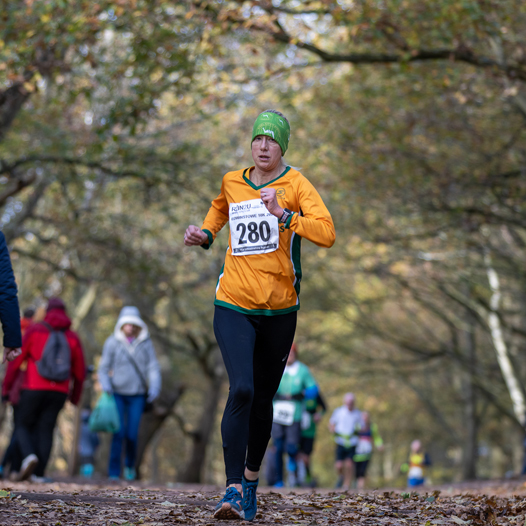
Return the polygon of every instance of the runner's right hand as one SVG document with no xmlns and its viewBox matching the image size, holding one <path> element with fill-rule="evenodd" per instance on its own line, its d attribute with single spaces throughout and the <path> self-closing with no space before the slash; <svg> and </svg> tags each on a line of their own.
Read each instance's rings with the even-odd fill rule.
<svg viewBox="0 0 526 526">
<path fill-rule="evenodd" d="M 208 237 L 206 233 L 196 226 L 190 225 L 187 229 L 184 236 L 184 244 L 187 246 L 199 246 L 207 242 L 208 242 Z"/>
<path fill-rule="evenodd" d="M 21 348 L 5 347 L 4 346 L 4 350 L 2 363 L 6 363 L 6 361 L 12 361 L 19 356 L 22 352 Z"/>
</svg>

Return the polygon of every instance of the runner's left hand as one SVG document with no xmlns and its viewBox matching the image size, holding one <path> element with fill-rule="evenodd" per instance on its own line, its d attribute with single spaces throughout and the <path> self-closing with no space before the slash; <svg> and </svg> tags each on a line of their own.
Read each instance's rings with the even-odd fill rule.
<svg viewBox="0 0 526 526">
<path fill-rule="evenodd" d="M 272 188 L 263 188 L 260 194 L 263 202 L 268 211 L 279 219 L 283 214 L 284 210 L 279 205 L 277 201 L 276 193 L 276 189 Z"/>
</svg>

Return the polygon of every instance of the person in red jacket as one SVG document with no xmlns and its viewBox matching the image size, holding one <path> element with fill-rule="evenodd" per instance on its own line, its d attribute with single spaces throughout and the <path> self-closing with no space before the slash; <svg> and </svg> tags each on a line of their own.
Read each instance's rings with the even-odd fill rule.
<svg viewBox="0 0 526 526">
<path fill-rule="evenodd" d="M 85 364 L 82 346 L 78 335 L 70 329 L 71 321 L 67 315 L 64 302 L 59 298 L 51 298 L 48 303 L 47 312 L 43 322 L 31 325 L 24 336 L 21 355 L 13 361 L 13 366 L 7 370 L 3 388 L 8 393 L 16 377 L 16 373 L 22 364 L 27 361 L 27 371 L 21 390 L 18 412 L 17 438 L 23 459 L 18 479 L 25 480 L 34 473 L 35 477 L 42 479 L 51 453 L 54 429 L 58 415 L 68 398 L 75 406 L 79 401 L 85 376 Z M 56 331 L 64 331 L 71 353 L 70 379 L 62 381 L 50 381 L 39 374 L 37 363 L 41 359 L 51 328 Z"/>
</svg>

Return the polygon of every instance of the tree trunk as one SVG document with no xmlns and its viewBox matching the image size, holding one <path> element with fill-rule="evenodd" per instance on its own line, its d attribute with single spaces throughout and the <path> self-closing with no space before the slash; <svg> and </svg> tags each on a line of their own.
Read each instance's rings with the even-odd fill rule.
<svg viewBox="0 0 526 526">
<path fill-rule="evenodd" d="M 206 456 L 206 451 L 214 426 L 218 403 L 225 376 L 222 370 L 217 372 L 211 380 L 210 387 L 206 395 L 206 399 L 198 428 L 192 435 L 192 451 L 189 460 L 184 469 L 178 477 L 178 482 L 193 483 L 198 483 L 202 482 L 202 474 Z"/>
<path fill-rule="evenodd" d="M 492 265 L 490 256 L 487 253 L 484 258 L 488 280 L 492 294 L 490 302 L 490 310 L 488 314 L 488 323 L 490 330 L 499 365 L 512 402 L 514 413 L 518 421 L 524 426 L 526 415 L 526 404 L 521 387 L 509 355 L 498 314 L 500 303 L 501 294 L 499 277 Z"/>
<path fill-rule="evenodd" d="M 136 462 L 137 479 L 140 478 L 140 470 L 144 457 L 145 452 L 151 440 L 159 430 L 166 419 L 171 414 L 176 403 L 183 393 L 185 389 L 183 385 L 178 385 L 162 392 L 159 397 L 154 403 L 154 409 L 147 413 L 143 413 L 140 425 Z"/>
<path fill-rule="evenodd" d="M 159 482 L 159 460 L 158 449 L 160 442 L 162 431 L 161 427 L 155 434 L 150 442 L 151 456 L 151 475 L 150 477 L 151 483 L 156 484 Z"/>
<path fill-rule="evenodd" d="M 71 478 L 77 474 L 80 467 L 79 450 L 80 431 L 81 423 L 81 410 L 79 406 L 74 408 L 73 433 L 73 440 L 72 442 L 68 460 L 68 474 Z"/>
<path fill-rule="evenodd" d="M 99 433 L 100 443 L 95 455 L 95 472 L 105 477 L 109 476 L 108 475 L 108 470 L 109 458 L 113 434 L 109 433 Z"/>
<path fill-rule="evenodd" d="M 5 422 L 5 421 L 7 414 L 7 404 L 3 403 L 1 404 L 0 405 L 0 430 L 1 430 Z"/>
<path fill-rule="evenodd" d="M 478 421 L 476 401 L 476 388 L 475 384 L 476 360 L 475 321 L 468 312 L 466 321 L 467 323 L 467 328 L 461 332 L 461 344 L 463 352 L 466 357 L 467 370 L 464 381 L 464 418 L 466 439 L 464 443 L 462 465 L 462 476 L 464 480 L 472 480 L 476 478 L 476 470 L 478 446 L 477 442 L 478 430 Z"/>
<path fill-rule="evenodd" d="M 4 139 L 7 132 L 11 126 L 14 119 L 30 95 L 30 93 L 24 86 L 24 82 L 16 81 L 13 85 L 0 93 L 0 142 Z"/>
</svg>

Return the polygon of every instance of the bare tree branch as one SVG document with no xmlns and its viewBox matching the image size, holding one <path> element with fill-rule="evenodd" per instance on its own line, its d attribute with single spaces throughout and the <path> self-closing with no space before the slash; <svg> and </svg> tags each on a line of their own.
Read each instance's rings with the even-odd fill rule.
<svg viewBox="0 0 526 526">
<path fill-rule="evenodd" d="M 294 45 L 299 48 L 310 52 L 319 57 L 323 62 L 332 63 L 338 63 L 345 62 L 355 64 L 400 64 L 410 62 L 418 62 L 444 60 L 466 63 L 479 68 L 490 68 L 501 72 L 509 78 L 526 81 L 526 69 L 518 65 L 513 65 L 482 55 L 478 55 L 465 45 L 461 44 L 453 48 L 421 49 L 406 49 L 407 45 L 400 35 L 392 34 L 392 28 L 388 39 L 392 45 L 395 38 L 395 46 L 406 52 L 400 53 L 375 52 L 361 53 L 339 53 L 331 52 L 293 36 L 283 28 L 283 27 L 275 15 L 270 23 L 268 20 L 248 19 L 235 10 L 230 10 L 223 12 L 198 0 L 195 3 L 196 8 L 212 16 L 216 22 L 228 21 L 248 27 L 252 30 L 265 33 L 277 42 Z M 271 16 L 276 11 L 287 12 L 287 8 L 279 8 L 268 3 L 258 3 L 258 7 L 267 11 Z M 290 15 L 313 14 L 291 10 Z M 330 14 L 333 12 L 322 9 L 318 14 Z M 378 27 L 385 34 L 385 27 Z"/>
<path fill-rule="evenodd" d="M 22 211 L 16 215 L 14 219 L 4 226 L 3 231 L 8 242 L 11 242 L 22 234 L 23 226 L 24 222 L 33 215 L 33 213 L 39 201 L 44 195 L 46 189 L 49 184 L 49 180 L 42 179 L 36 186 L 32 194 L 26 202 Z"/>
<path fill-rule="evenodd" d="M 127 177 L 146 178 L 145 174 L 134 170 L 122 170 L 114 169 L 99 161 L 92 161 L 81 158 L 62 157 L 60 156 L 33 155 L 31 156 L 23 157 L 9 164 L 5 163 L 0 164 L 0 174 L 7 173 L 13 173 L 16 169 L 28 164 L 39 163 L 68 164 L 66 165 L 82 166 L 88 168 L 94 168 L 114 177 Z"/>
<path fill-rule="evenodd" d="M 69 275 L 76 280 L 81 283 L 90 284 L 94 281 L 93 278 L 87 276 L 83 276 L 79 274 L 71 268 L 65 268 L 50 260 L 46 258 L 36 254 L 31 253 L 22 249 L 18 247 L 14 246 L 11 250 L 12 253 L 16 253 L 21 256 L 26 257 L 35 261 L 41 262 L 46 264 L 55 271 L 59 271 Z"/>
<path fill-rule="evenodd" d="M 299 48 L 310 52 L 316 55 L 325 62 L 333 63 L 338 62 L 344 62 L 356 64 L 387 64 L 444 60 L 463 62 L 481 68 L 492 68 L 500 71 L 510 78 L 526 81 L 526 69 L 500 62 L 485 56 L 476 55 L 472 50 L 462 45 L 455 48 L 433 49 L 413 49 L 404 53 L 333 53 L 307 42 L 299 40 L 288 33 L 278 26 L 278 30 L 273 30 L 267 25 L 261 25 L 253 24 L 253 28 L 268 34 L 277 41 L 287 44 L 293 44 Z"/>
</svg>

